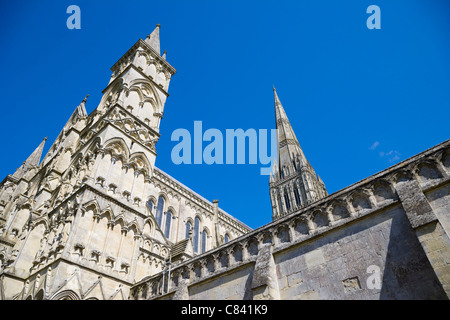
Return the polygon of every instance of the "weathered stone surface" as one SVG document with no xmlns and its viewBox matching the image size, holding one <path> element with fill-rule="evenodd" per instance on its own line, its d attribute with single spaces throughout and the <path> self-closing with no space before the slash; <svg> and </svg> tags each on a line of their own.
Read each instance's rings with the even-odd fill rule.
<svg viewBox="0 0 450 320">
<path fill-rule="evenodd" d="M 352 277 L 354 278 L 349 278 L 342 281 L 344 288 L 344 289 L 346 293 L 350 293 L 361 289 L 361 285 L 360 285 L 358 277 Z"/>
<path fill-rule="evenodd" d="M 257 257 L 252 279 L 253 299 L 256 300 L 266 299 L 267 300 L 275 300 L 280 298 L 275 263 L 272 254 L 272 244 L 263 244 L 260 249 Z"/>
<path fill-rule="evenodd" d="M 0 297 L 7 299 L 35 298 L 35 287 L 52 267 L 52 279 L 37 298 L 46 299 L 55 298 L 86 299 L 91 297 L 85 292 L 102 290 L 101 299 L 128 298 L 130 288 L 135 282 L 165 270 L 167 277 L 169 268 L 205 251 L 218 247 L 227 240 L 232 240 L 250 231 L 250 228 L 218 207 L 217 200 L 213 204 L 155 166 L 156 156 L 155 145 L 160 137 L 159 128 L 165 105 L 169 83 L 176 70 L 155 50 L 159 45 L 159 26 L 153 32 L 150 44 L 140 38 L 111 69 L 113 73 L 97 108 L 89 116 L 85 109 L 86 98 L 77 107 L 40 163 L 45 140 L 31 155 L 14 175 L 9 175 L 0 184 Z M 144 299 L 165 292 L 169 287 L 167 280 L 148 284 L 130 293 L 135 299 Z M 78 276 L 65 272 L 66 264 L 78 266 Z M 191 271 L 195 276 L 201 276 L 201 265 Z M 224 256 L 222 260 L 223 267 L 227 268 L 228 258 Z M 186 241 L 190 233 L 192 228 L 192 241 Z M 71 287 L 63 285 L 70 278 Z M 242 259 L 237 251 L 236 259 Z"/>
<path fill-rule="evenodd" d="M 0 299 L 100 299 L 105 300 L 194 299 L 447 299 L 450 294 L 450 251 L 449 140 L 396 165 L 330 195 L 304 155 L 276 94 L 277 127 L 283 130 L 279 136 L 280 167 L 269 183 L 274 221 L 253 231 L 219 208 L 217 201 L 211 203 L 156 167 L 156 144 L 170 80 L 176 71 L 158 52 L 159 26 L 148 43 L 140 39 L 112 68 L 113 74 L 97 109 L 88 116 L 85 109 L 86 99 L 78 106 L 41 163 L 42 143 L 14 175 L 7 176 L 0 184 Z"/>
<path fill-rule="evenodd" d="M 414 182 L 410 183 L 418 163 L 426 161 L 447 146 L 447 142 L 339 192 L 296 213 L 277 220 L 209 253 L 205 258 L 208 262 L 210 257 L 222 257 L 226 254 L 232 254 L 234 247 L 242 248 L 242 260 L 228 259 L 229 263 L 226 268 L 215 269 L 189 285 L 191 290 L 198 296 L 217 298 L 217 292 L 221 292 L 220 298 L 259 299 L 274 298 L 269 291 L 269 284 L 277 285 L 280 299 L 448 299 L 448 255 L 449 241 L 446 233 L 440 222 L 441 217 L 448 215 L 450 205 L 448 201 L 448 175 L 443 173 L 432 175 L 434 180 L 421 184 Z M 242 288 L 246 286 L 251 288 L 251 296 L 244 290 L 232 293 L 228 289 L 235 286 Z M 335 206 L 351 215 L 326 215 L 322 212 L 333 213 Z M 245 278 L 238 276 L 242 269 L 252 270 L 254 276 Z M 439 209 L 440 214 L 433 216 L 433 208 L 424 195 L 429 195 L 431 203 Z M 281 241 L 280 234 L 289 235 L 289 242 Z M 274 268 L 276 275 L 276 284 L 271 275 Z M 315 223 L 320 212 L 322 223 Z M 181 267 L 189 266 L 191 262 L 187 261 Z M 324 223 L 324 217 L 331 220 Z M 303 231 L 298 233 L 300 224 Z M 397 189 L 402 195 L 396 194 Z"/>
<path fill-rule="evenodd" d="M 419 185 L 416 180 L 410 180 L 401 182 L 396 185 L 396 190 L 402 202 L 404 208 L 412 227 L 415 228 L 435 220 L 437 219 L 432 209 L 425 196 L 421 190 Z"/>
<path fill-rule="evenodd" d="M 175 293 L 173 297 L 173 300 L 189 300 L 188 284 L 188 280 L 184 279 L 181 279 L 179 283 Z"/>
</svg>

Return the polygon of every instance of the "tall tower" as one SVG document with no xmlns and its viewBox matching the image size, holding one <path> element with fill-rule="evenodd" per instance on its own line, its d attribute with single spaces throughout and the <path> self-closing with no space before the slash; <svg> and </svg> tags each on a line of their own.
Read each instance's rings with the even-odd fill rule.
<svg viewBox="0 0 450 320">
<path fill-rule="evenodd" d="M 168 93 L 169 81 L 176 71 L 166 60 L 166 52 L 161 55 L 159 36 L 161 26 L 157 25 L 153 32 L 144 40 L 140 39 L 111 67 L 112 75 L 97 108 L 88 114 L 86 110 L 87 95 L 75 109 L 41 162 L 45 139 L 12 176 L 8 175 L 0 184 L 0 299 L 127 299 L 132 285 L 144 278 L 160 272 L 195 255 L 200 254 L 251 230 L 249 228 L 219 208 L 217 201 L 211 203 L 155 166 L 156 154 L 155 146 L 160 136 L 159 129 Z M 165 279 L 163 290 L 169 290 L 169 280 Z M 178 278 L 178 274 L 172 274 L 171 284 Z"/>
<path fill-rule="evenodd" d="M 60 284 L 66 283 L 77 296 L 86 298 L 85 289 L 77 286 L 89 279 L 100 279 L 102 275 L 107 275 L 104 285 L 109 291 L 108 296 L 96 295 L 105 298 L 117 297 L 126 298 L 128 288 L 135 280 L 136 273 L 147 274 L 160 268 L 171 245 L 165 237 L 145 204 L 151 189 L 156 155 L 155 145 L 160 137 L 159 127 L 168 93 L 169 81 L 176 71 L 160 53 L 159 24 L 145 40 L 139 39 L 111 68 L 112 74 L 99 105 L 90 115 L 86 111 L 87 97 L 77 106 L 40 163 L 45 140 L 39 146 L 13 175 L 8 176 L 0 185 L 0 261 L 1 289 L 7 287 L 6 295 L 20 299 L 30 295 L 28 288 L 21 283 L 31 282 L 40 283 L 40 275 L 46 275 L 47 288 L 33 290 L 41 291 L 40 298 L 50 298 Z M 151 267 L 137 260 L 141 253 L 149 251 L 147 243 L 155 243 L 163 254 L 155 255 Z"/>
<path fill-rule="evenodd" d="M 285 111 L 274 87 L 275 112 L 277 135 L 277 151 L 278 159 L 273 168 L 273 174 L 270 178 L 269 184 L 273 215 L 271 217 L 275 220 L 287 214 L 295 211 L 303 207 L 324 197 L 328 194 L 322 179 L 317 175 L 309 162 L 306 158 L 293 130 Z"/>
</svg>

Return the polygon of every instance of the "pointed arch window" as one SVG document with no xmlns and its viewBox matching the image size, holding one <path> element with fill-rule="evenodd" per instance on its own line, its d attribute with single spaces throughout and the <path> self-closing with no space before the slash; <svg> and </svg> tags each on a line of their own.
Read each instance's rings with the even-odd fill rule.
<svg viewBox="0 0 450 320">
<path fill-rule="evenodd" d="M 152 213 L 154 205 L 154 204 L 152 200 L 148 200 L 147 202 L 147 206 L 149 210 L 150 213 Z"/>
<path fill-rule="evenodd" d="M 201 252 L 204 253 L 207 249 L 207 244 L 208 234 L 205 228 L 202 232 L 201 237 Z"/>
<path fill-rule="evenodd" d="M 287 210 L 290 210 L 290 202 L 289 197 L 287 193 L 284 194 L 284 195 L 286 207 Z"/>
<path fill-rule="evenodd" d="M 227 244 L 230 240 L 230 238 L 228 234 L 226 233 L 224 237 L 225 244 L 226 242 Z"/>
<path fill-rule="evenodd" d="M 296 202 L 296 203 L 298 206 L 301 205 L 300 196 L 297 188 L 294 188 L 294 194 Z"/>
<path fill-rule="evenodd" d="M 156 213 L 155 218 L 159 226 L 161 226 L 163 213 L 165 200 L 164 199 L 162 196 L 159 196 L 156 209 Z"/>
<path fill-rule="evenodd" d="M 199 249 L 199 236 L 200 224 L 200 220 L 197 216 L 194 221 L 194 225 L 193 240 L 193 244 L 194 252 L 197 253 L 198 253 Z"/>
<path fill-rule="evenodd" d="M 282 204 L 281 197 L 282 196 L 278 195 L 278 207 L 281 214 L 283 212 L 283 208 Z"/>
<path fill-rule="evenodd" d="M 172 213 L 170 210 L 165 213 L 165 220 L 164 235 L 167 237 L 165 238 L 169 238 L 170 234 L 171 227 Z"/>
<path fill-rule="evenodd" d="M 191 229 L 192 229 L 192 224 L 189 220 L 188 222 L 187 220 L 186 225 L 185 238 L 189 238 L 189 234 Z"/>
</svg>

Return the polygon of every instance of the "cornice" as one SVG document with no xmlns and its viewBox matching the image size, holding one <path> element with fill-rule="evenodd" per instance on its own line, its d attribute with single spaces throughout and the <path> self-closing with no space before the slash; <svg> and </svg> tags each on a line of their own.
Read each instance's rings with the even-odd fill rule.
<svg viewBox="0 0 450 320">
<path fill-rule="evenodd" d="M 131 62 L 130 62 L 128 66 L 124 68 L 124 70 L 117 75 L 105 88 L 102 92 L 104 95 L 106 91 L 107 91 L 109 87 L 113 86 L 118 80 L 121 76 L 121 75 L 127 71 L 132 67 L 136 71 L 145 79 L 151 82 L 154 87 L 159 89 L 166 97 L 170 96 L 170 94 L 165 90 L 150 77 L 145 74 Z"/>
<path fill-rule="evenodd" d="M 133 51 L 141 46 L 142 47 L 154 55 L 157 60 L 172 72 L 172 75 L 176 73 L 176 69 L 173 66 L 160 56 L 161 55 L 157 52 L 143 40 L 139 39 L 118 61 L 111 67 L 111 71 L 115 72 L 114 71 L 114 69 L 118 67 L 121 63 L 133 54 Z"/>
</svg>

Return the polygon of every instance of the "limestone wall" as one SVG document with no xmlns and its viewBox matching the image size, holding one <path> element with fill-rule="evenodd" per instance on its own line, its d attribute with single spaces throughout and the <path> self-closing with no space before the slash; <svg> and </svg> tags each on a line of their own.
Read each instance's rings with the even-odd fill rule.
<svg viewBox="0 0 450 320">
<path fill-rule="evenodd" d="M 143 280 L 130 289 L 130 299 L 360 299 L 447 299 L 449 294 L 450 257 L 449 224 L 450 201 L 449 196 L 450 140 L 331 195 L 297 212 L 255 230 L 224 245 L 171 268 L 170 273 L 161 273 Z"/>
</svg>

